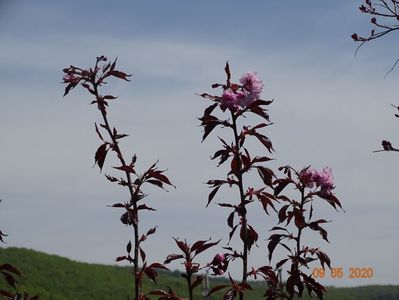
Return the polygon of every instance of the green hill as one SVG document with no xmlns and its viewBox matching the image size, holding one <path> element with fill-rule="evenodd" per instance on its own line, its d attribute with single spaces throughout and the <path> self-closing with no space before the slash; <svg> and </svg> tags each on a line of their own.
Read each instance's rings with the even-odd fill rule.
<svg viewBox="0 0 399 300">
<path fill-rule="evenodd" d="M 129 268 L 76 262 L 68 259 L 31 250 L 18 248 L 0 248 L 0 263 L 9 263 L 16 266 L 25 276 L 19 280 L 21 290 L 26 290 L 32 295 L 39 294 L 42 300 L 100 300 L 121 299 L 126 300 L 132 294 L 133 286 Z M 399 299 L 399 286 L 367 286 L 354 288 L 330 288 L 325 299 L 330 300 L 338 299 L 343 300 L 386 300 Z M 184 282 L 178 272 L 160 272 L 159 284 L 156 288 L 165 289 L 169 286 L 180 295 L 186 295 Z M 246 299 L 262 299 L 263 288 L 261 283 L 252 283 L 254 291 L 247 295 Z M 146 282 L 144 288 L 147 292 L 156 285 Z M 200 288 L 194 298 L 201 299 Z M 0 281 L 0 287 L 4 287 L 4 281 Z M 221 297 L 216 295 L 212 299 L 220 299 Z"/>
</svg>

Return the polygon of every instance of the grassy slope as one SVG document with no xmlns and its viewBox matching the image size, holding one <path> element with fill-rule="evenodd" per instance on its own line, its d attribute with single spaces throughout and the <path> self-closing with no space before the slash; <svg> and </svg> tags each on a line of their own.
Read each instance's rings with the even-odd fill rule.
<svg viewBox="0 0 399 300">
<path fill-rule="evenodd" d="M 24 274 L 24 278 L 20 280 L 21 289 L 33 294 L 39 294 L 43 300 L 92 300 L 127 299 L 132 290 L 132 278 L 129 272 L 129 268 L 81 263 L 57 256 L 45 254 L 31 250 L 16 248 L 0 249 L 0 263 L 9 263 L 14 265 Z M 353 300 L 358 299 L 365 300 L 370 299 L 377 300 L 382 299 L 386 300 L 399 299 L 399 286 L 369 286 L 358 288 L 331 288 L 325 299 Z M 158 288 L 167 289 L 168 285 L 181 295 L 185 296 L 184 282 L 177 272 L 160 273 Z M 254 291 L 246 296 L 246 300 L 261 299 L 262 289 L 261 284 L 253 284 Z M 155 286 L 146 281 L 144 289 L 148 291 Z M 198 289 L 195 299 L 201 299 Z M 212 299 L 220 299 L 220 296 L 216 296 Z M 4 286 L 2 280 L 0 286 Z"/>
</svg>

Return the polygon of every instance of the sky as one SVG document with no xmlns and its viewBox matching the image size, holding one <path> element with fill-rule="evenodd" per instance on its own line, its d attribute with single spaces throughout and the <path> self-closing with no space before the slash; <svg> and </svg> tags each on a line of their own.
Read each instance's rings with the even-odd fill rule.
<svg viewBox="0 0 399 300">
<path fill-rule="evenodd" d="M 84 262 L 114 264 L 117 256 L 124 255 L 126 243 L 133 237 L 130 229 L 119 222 L 121 211 L 106 206 L 128 199 L 126 191 L 109 183 L 94 165 L 94 154 L 100 143 L 94 131 L 94 123 L 100 120 L 97 110 L 89 105 L 91 97 L 78 89 L 63 99 L 62 69 L 70 64 L 87 68 L 92 65 L 96 56 L 105 55 L 111 59 L 118 57 L 119 69 L 134 75 L 131 82 L 113 81 L 106 86 L 107 93 L 121 97 L 109 109 L 110 122 L 122 132 L 131 135 L 120 144 L 127 156 L 138 153 L 138 168 L 143 169 L 157 160 L 176 186 L 167 192 L 153 188 L 146 190 L 150 195 L 145 201 L 158 212 L 144 213 L 140 225 L 143 231 L 158 225 L 157 233 L 144 244 L 150 258 L 161 261 L 176 249 L 172 237 L 194 241 L 211 237 L 226 246 L 228 236 L 227 211 L 214 204 L 205 209 L 209 191 L 204 181 L 224 177 L 227 170 L 209 159 L 219 146 L 216 132 L 203 143 L 198 119 L 208 103 L 195 94 L 212 91 L 210 84 L 225 80 L 224 63 L 229 60 L 234 80 L 247 71 L 256 71 L 264 83 L 263 98 L 275 100 L 270 107 L 271 126 L 264 132 L 272 140 L 275 150 L 272 168 L 289 164 L 298 169 L 310 165 L 318 169 L 329 166 L 333 169 L 336 193 L 346 212 L 336 212 L 328 204 L 318 201 L 316 215 L 332 221 L 326 225 L 331 244 L 324 243 L 317 234 L 305 236 L 308 244 L 322 249 L 331 257 L 333 267 L 342 267 L 345 275 L 340 280 L 327 275 L 321 282 L 328 285 L 345 286 L 376 284 L 399 284 L 397 273 L 398 233 L 397 164 L 399 158 L 396 153 L 373 153 L 384 139 L 396 140 L 398 125 L 392 104 L 398 104 L 397 91 L 398 69 L 385 76 L 397 58 L 398 37 L 393 35 L 363 46 L 355 57 L 356 44 L 349 38 L 352 33 L 367 34 L 370 29 L 368 18 L 357 10 L 362 1 L 267 1 L 129 1 L 22 1 L 0 0 L 0 135 L 2 139 L 0 157 L 0 229 L 8 234 L 6 246 L 26 247 Z M 255 208 L 250 213 L 251 222 L 260 234 L 259 248 L 252 250 L 250 264 L 260 266 L 267 263 L 266 241 L 278 219 Z M 373 268 L 373 278 L 349 279 L 349 268 Z M 116 174 L 112 168 L 118 162 L 110 157 L 102 173 Z M 234 194 L 224 188 L 214 201 L 221 202 Z M 222 248 L 215 248 L 200 258 L 205 262 Z M 238 277 L 239 264 L 229 270 Z M 261 154 L 263 149 L 255 145 L 254 150 Z M 182 268 L 177 263 L 171 268 Z"/>
</svg>

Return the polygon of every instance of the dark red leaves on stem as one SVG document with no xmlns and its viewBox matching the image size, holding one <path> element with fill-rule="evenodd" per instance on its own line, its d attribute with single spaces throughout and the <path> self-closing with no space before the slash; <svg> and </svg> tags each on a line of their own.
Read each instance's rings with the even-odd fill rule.
<svg viewBox="0 0 399 300">
<path fill-rule="evenodd" d="M 151 166 L 144 174 L 140 175 L 136 170 L 135 164 L 137 159 L 136 155 L 133 156 L 130 163 L 126 160 L 119 146 L 119 141 L 129 135 L 120 132 L 109 124 L 107 114 L 108 102 L 116 100 L 118 97 L 107 94 L 100 94 L 100 88 L 107 83 L 106 80 L 113 78 L 128 81 L 131 75 L 116 69 L 116 58 L 113 62 L 109 62 L 105 56 L 98 56 L 94 67 L 86 69 L 71 66 L 63 70 L 64 74 L 63 81 L 66 85 L 65 89 L 64 96 L 68 94 L 74 88 L 79 85 L 94 97 L 91 104 L 96 104 L 98 109 L 101 114 L 102 120 L 98 127 L 95 122 L 95 130 L 99 138 L 102 142 L 95 154 L 95 164 L 97 164 L 102 171 L 107 154 L 110 150 L 115 153 L 120 165 L 113 168 L 124 173 L 124 177 L 119 178 L 109 175 L 105 175 L 108 181 L 115 183 L 127 188 L 129 192 L 129 199 L 124 203 L 115 203 L 111 207 L 120 208 L 125 210 L 120 219 L 123 224 L 133 226 L 134 242 L 129 241 L 126 247 L 127 255 L 117 257 L 117 261 L 127 261 L 133 264 L 133 273 L 135 280 L 135 289 L 133 298 L 137 300 L 145 300 L 150 299 L 141 292 L 143 276 L 145 275 L 153 281 L 156 281 L 158 269 L 168 269 L 161 264 L 157 263 L 148 264 L 145 252 L 141 245 L 149 236 L 155 233 L 156 227 L 152 228 L 145 233 L 140 235 L 139 230 L 139 211 L 146 210 L 155 210 L 144 203 L 138 204 L 146 195 L 142 190 L 143 183 L 149 183 L 162 188 L 164 184 L 173 185 L 165 175 L 163 171 L 157 169 L 156 163 Z M 139 270 L 139 260 L 140 256 L 143 263 L 141 270 Z"/>
<path fill-rule="evenodd" d="M 252 290 L 251 286 L 245 282 L 237 283 L 231 278 L 231 277 L 229 273 L 230 285 L 231 286 L 225 285 L 218 285 L 212 288 L 208 294 L 207 296 L 209 296 L 215 293 L 216 292 L 226 288 L 229 287 L 229 289 L 225 292 L 223 296 L 223 300 L 232 300 L 234 299 L 238 296 L 242 297 L 245 291 L 248 290 Z"/>
<path fill-rule="evenodd" d="M 103 167 L 107 152 L 109 149 L 107 143 L 103 143 L 105 144 L 100 145 L 95 154 L 95 163 L 99 165 L 100 171 L 101 171 Z"/>
<path fill-rule="evenodd" d="M 203 276 L 199 275 L 192 277 L 202 269 L 199 263 L 196 263 L 194 260 L 196 256 L 214 246 L 218 244 L 220 240 L 216 242 L 211 242 L 209 238 L 209 240 L 202 240 L 196 241 L 193 245 L 189 245 L 186 240 L 181 240 L 174 238 L 176 244 L 182 253 L 183 254 L 171 254 L 166 257 L 164 264 L 168 264 L 174 261 L 178 260 L 182 260 L 185 267 L 185 273 L 182 274 L 182 277 L 186 279 L 188 291 L 189 291 L 190 299 L 191 300 L 193 299 L 193 291 L 197 286 L 201 284 L 203 280 Z"/>
<path fill-rule="evenodd" d="M 267 214 L 269 208 L 275 209 L 275 204 L 277 200 L 272 191 L 268 192 L 266 188 L 273 190 L 274 172 L 262 165 L 271 160 L 268 156 L 252 156 L 245 146 L 246 138 L 251 135 L 269 152 L 274 151 L 273 146 L 269 138 L 260 131 L 270 125 L 269 115 L 266 107 L 274 101 L 260 100 L 260 94 L 263 89 L 262 81 L 252 72 L 245 73 L 238 83 L 233 82 L 229 63 L 227 62 L 224 69 L 226 76 L 226 84 L 217 83 L 212 84 L 212 88 L 222 88 L 222 95 L 211 95 L 205 92 L 199 96 L 214 102 L 205 109 L 203 116 L 199 119 L 204 130 L 202 142 L 218 127 L 230 129 L 233 135 L 230 143 L 219 137 L 222 147 L 215 152 L 211 158 L 219 160 L 218 167 L 225 163 L 228 167 L 226 179 L 209 180 L 207 183 L 211 190 L 208 196 L 207 207 L 213 201 L 223 185 L 227 184 L 232 187 L 237 189 L 237 203 L 218 203 L 218 205 L 230 210 L 227 219 L 227 224 L 230 229 L 229 236 L 229 243 L 239 227 L 239 236 L 243 246 L 242 252 L 228 247 L 224 248 L 229 251 L 221 263 L 215 258 L 210 265 L 215 275 L 225 274 L 229 262 L 238 258 L 243 262 L 242 283 L 235 283 L 231 278 L 231 286 L 224 295 L 222 299 L 233 299 L 238 296 L 243 299 L 245 291 L 250 288 L 246 282 L 248 275 L 248 254 L 259 238 L 257 231 L 247 222 L 247 207 L 257 199 Z M 258 189 L 244 186 L 244 177 L 255 167 L 264 185 Z M 248 113 L 262 119 L 262 123 L 253 126 L 245 125 L 241 127 L 241 123 Z M 209 294 L 212 294 L 219 290 L 228 287 L 222 284 L 213 288 Z M 216 111 L 217 107 L 220 114 L 228 113 L 226 117 L 220 117 Z M 239 216 L 239 222 L 235 225 L 235 215 Z"/>
<path fill-rule="evenodd" d="M 113 70 L 108 72 L 107 71 L 107 76 L 112 76 L 122 79 L 126 81 L 131 81 L 127 78 L 131 76 L 132 75 L 129 75 L 123 72 L 115 70 Z M 108 98 L 111 99 L 116 99 L 114 98 Z"/>
<path fill-rule="evenodd" d="M 243 225 L 241 226 L 240 235 L 241 239 L 248 247 L 248 251 L 250 251 L 252 247 L 258 240 L 258 234 L 252 226 L 248 224 L 246 224 L 246 240 L 245 237 L 244 232 L 245 228 Z"/>
<path fill-rule="evenodd" d="M 319 233 L 324 241 L 329 242 L 327 236 L 327 231 L 322 225 L 329 222 L 324 219 L 319 219 L 313 220 L 314 212 L 312 202 L 321 198 L 325 200 L 336 209 L 338 207 L 342 209 L 341 203 L 332 192 L 333 188 L 332 176 L 330 168 L 325 168 L 321 171 L 310 168 L 310 166 L 298 171 L 289 166 L 284 166 L 278 169 L 285 174 L 285 177 L 276 179 L 273 183 L 274 187 L 274 196 L 284 204 L 278 210 L 279 223 L 285 223 L 285 227 L 274 227 L 268 243 L 269 257 L 271 261 L 274 252 L 278 247 L 282 247 L 288 251 L 287 257 L 280 260 L 276 265 L 276 269 L 281 268 L 289 263 L 288 276 L 285 286 L 288 299 L 292 299 L 295 295 L 301 297 L 305 287 L 310 295 L 316 295 L 319 299 L 323 299 L 325 291 L 324 287 L 315 280 L 312 276 L 305 273 L 310 268 L 310 264 L 319 261 L 322 267 L 331 266 L 330 258 L 318 248 L 313 248 L 304 245 L 303 236 L 303 231 L 309 229 Z M 300 193 L 300 197 L 296 198 L 291 198 L 282 194 L 289 186 Z"/>
</svg>

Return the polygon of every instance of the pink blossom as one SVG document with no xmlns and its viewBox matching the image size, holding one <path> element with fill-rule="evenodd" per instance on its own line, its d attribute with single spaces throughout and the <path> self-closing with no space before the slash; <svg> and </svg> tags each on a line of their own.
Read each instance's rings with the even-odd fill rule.
<svg viewBox="0 0 399 300">
<path fill-rule="evenodd" d="M 230 89 L 225 89 L 222 95 L 221 102 L 221 108 L 223 111 L 227 109 L 227 108 L 233 110 L 231 111 L 236 111 L 238 108 L 238 96 L 239 98 L 240 94 L 236 93 Z"/>
<path fill-rule="evenodd" d="M 263 90 L 263 85 L 262 80 L 258 77 L 256 72 L 247 72 L 241 77 L 240 82 L 243 86 L 245 90 L 246 90 L 250 93 L 254 93 L 260 95 Z"/>
<path fill-rule="evenodd" d="M 240 106 L 241 107 L 245 108 L 254 101 L 260 99 L 260 95 L 263 90 L 263 84 L 261 79 L 256 76 L 258 75 L 254 72 L 247 72 L 241 77 L 240 81 L 242 88 L 236 84 L 232 84 L 229 88 L 224 90 L 221 99 L 221 108 L 224 112 L 227 108 L 234 112 L 238 110 Z"/>
<path fill-rule="evenodd" d="M 242 107 L 246 107 L 254 101 L 259 99 L 260 98 L 260 94 L 254 93 L 253 91 L 242 96 L 238 99 L 238 104 Z"/>
<path fill-rule="evenodd" d="M 301 181 L 305 184 L 306 187 L 313 188 L 315 184 L 317 187 L 321 187 L 322 190 L 328 192 L 332 189 L 334 185 L 333 180 L 332 171 L 330 167 L 325 167 L 322 171 L 318 171 L 312 168 L 308 168 L 301 171 L 300 176 Z"/>
<path fill-rule="evenodd" d="M 212 261 L 209 265 L 211 267 L 214 274 L 215 275 L 223 275 L 225 272 L 228 266 L 228 262 L 226 259 L 225 255 L 223 253 L 220 253 L 216 254 Z"/>
<path fill-rule="evenodd" d="M 244 89 L 245 93 L 245 97 L 241 97 L 239 100 L 239 105 L 243 107 L 247 106 L 254 101 L 259 99 L 260 95 L 263 90 L 263 84 L 261 79 L 257 77 L 257 73 L 255 72 L 247 72 L 241 77 L 240 82 L 242 85 Z"/>
<path fill-rule="evenodd" d="M 319 185 L 324 188 L 328 190 L 332 189 L 334 185 L 333 181 L 332 170 L 330 167 L 326 167 L 320 172 L 319 173 L 320 178 L 319 181 Z"/>
<path fill-rule="evenodd" d="M 213 261 L 218 264 L 223 263 L 225 259 L 225 257 L 223 253 L 220 253 L 216 254 Z"/>
<path fill-rule="evenodd" d="M 303 183 L 304 183 L 306 187 L 311 188 L 313 188 L 315 184 L 314 180 L 314 176 L 317 172 L 315 169 L 311 168 L 305 168 L 307 169 L 303 169 L 300 173 L 300 178 L 302 182 Z"/>
</svg>

